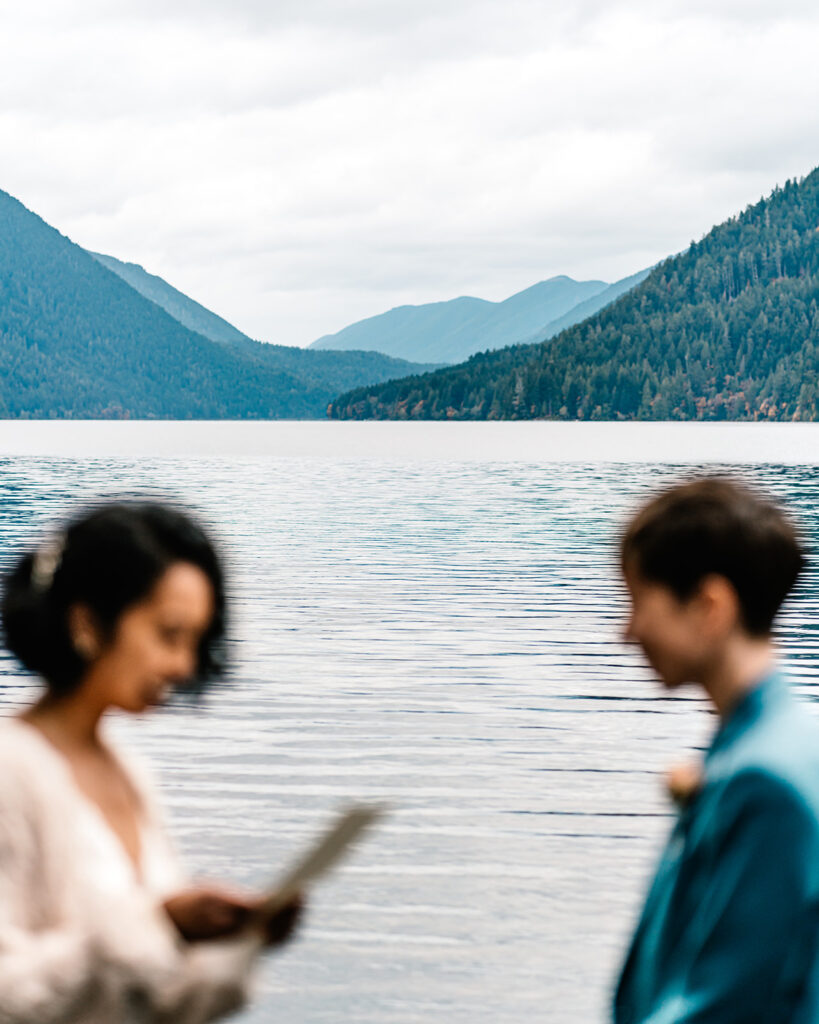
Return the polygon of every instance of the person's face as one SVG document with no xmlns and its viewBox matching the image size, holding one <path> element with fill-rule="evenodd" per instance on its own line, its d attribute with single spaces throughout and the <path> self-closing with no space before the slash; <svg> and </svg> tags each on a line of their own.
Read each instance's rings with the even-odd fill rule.
<svg viewBox="0 0 819 1024">
<path fill-rule="evenodd" d="M 639 645 L 649 663 L 666 687 L 673 688 L 699 679 L 710 652 L 710 631 L 703 617 L 703 608 L 700 593 L 683 602 L 665 585 L 646 580 L 633 571 L 627 571 L 625 577 L 630 599 L 630 615 L 624 630 L 625 639 Z"/>
<path fill-rule="evenodd" d="M 173 687 L 190 679 L 196 669 L 199 643 L 211 623 L 214 612 L 214 597 L 211 583 L 203 571 L 190 563 L 177 562 L 168 568 L 145 598 L 125 611 L 118 620 L 114 633 L 92 661 L 81 688 L 86 690 L 86 696 L 101 704 L 137 713 L 160 703 Z"/>
</svg>

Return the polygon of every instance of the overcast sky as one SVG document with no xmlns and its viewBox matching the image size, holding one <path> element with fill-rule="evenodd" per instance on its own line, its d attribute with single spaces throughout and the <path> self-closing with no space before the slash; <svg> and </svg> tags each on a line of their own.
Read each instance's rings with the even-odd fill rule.
<svg viewBox="0 0 819 1024">
<path fill-rule="evenodd" d="M 613 281 L 669 255 L 788 178 L 802 176 L 819 163 L 819 7 L 815 0 L 596 0 L 254 0 L 34 0 L 5 5 L 0 36 L 0 185 L 78 243 L 143 265 L 259 339 L 297 345 L 394 306 L 471 294 L 497 300 L 556 273 Z"/>
</svg>

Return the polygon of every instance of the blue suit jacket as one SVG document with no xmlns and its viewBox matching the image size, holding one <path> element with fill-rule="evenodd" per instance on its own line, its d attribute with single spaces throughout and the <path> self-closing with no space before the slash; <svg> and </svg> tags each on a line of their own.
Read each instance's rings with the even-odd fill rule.
<svg viewBox="0 0 819 1024">
<path fill-rule="evenodd" d="M 792 697 L 780 674 L 771 675 L 745 697 L 720 727 L 706 756 L 703 788 L 677 820 L 660 862 L 620 978 L 614 1005 L 614 1024 L 817 1024 L 819 1020 L 819 809 L 819 727 L 807 710 Z"/>
</svg>

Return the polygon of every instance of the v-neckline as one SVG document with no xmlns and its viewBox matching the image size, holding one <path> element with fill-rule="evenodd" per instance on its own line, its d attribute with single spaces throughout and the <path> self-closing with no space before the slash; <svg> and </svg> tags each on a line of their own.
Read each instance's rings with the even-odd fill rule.
<svg viewBox="0 0 819 1024">
<path fill-rule="evenodd" d="M 35 724 L 20 716 L 16 716 L 15 720 L 24 726 L 40 745 L 45 747 L 66 778 L 80 805 L 84 807 L 112 841 L 126 864 L 138 885 L 145 885 L 145 834 L 139 814 L 136 815 L 135 823 L 138 848 L 136 860 L 130 853 L 123 838 L 113 826 L 101 808 L 80 786 L 68 758 Z M 106 749 L 130 784 L 130 778 L 116 752 L 107 746 Z"/>
</svg>

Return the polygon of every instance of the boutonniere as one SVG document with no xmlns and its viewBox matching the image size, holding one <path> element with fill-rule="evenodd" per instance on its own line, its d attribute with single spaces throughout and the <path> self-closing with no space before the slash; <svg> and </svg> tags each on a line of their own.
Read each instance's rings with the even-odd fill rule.
<svg viewBox="0 0 819 1024">
<path fill-rule="evenodd" d="M 672 766 L 666 775 L 666 791 L 680 810 L 687 808 L 702 788 L 704 777 L 702 764 L 689 762 Z"/>
</svg>

